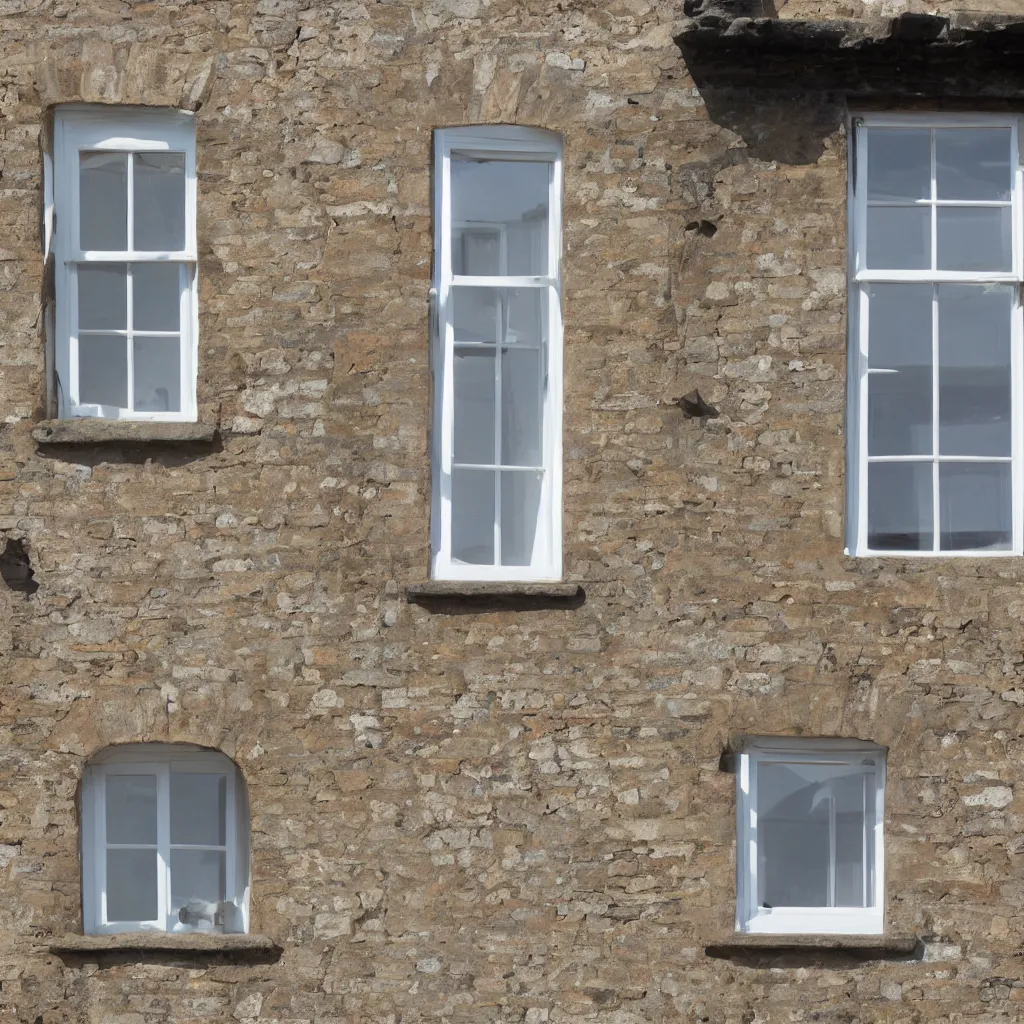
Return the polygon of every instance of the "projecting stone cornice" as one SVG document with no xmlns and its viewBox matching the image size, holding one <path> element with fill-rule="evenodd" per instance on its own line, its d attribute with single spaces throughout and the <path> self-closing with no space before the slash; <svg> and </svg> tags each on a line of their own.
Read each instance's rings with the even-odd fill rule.
<svg viewBox="0 0 1024 1024">
<path fill-rule="evenodd" d="M 877 99 L 978 100 L 1018 100 L 1024 98 L 1024 17 L 979 14 L 944 17 L 911 13 L 884 20 L 790 20 L 775 18 L 771 0 L 688 0 L 684 8 L 689 19 L 675 38 L 698 87 L 755 88 L 767 91 L 822 92 Z"/>
</svg>

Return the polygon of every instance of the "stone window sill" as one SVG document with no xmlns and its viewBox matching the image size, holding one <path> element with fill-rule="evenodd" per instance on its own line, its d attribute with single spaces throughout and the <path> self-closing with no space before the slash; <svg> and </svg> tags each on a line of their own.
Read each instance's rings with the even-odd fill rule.
<svg viewBox="0 0 1024 1024">
<path fill-rule="evenodd" d="M 581 606 L 585 599 L 585 591 L 579 583 L 551 582 L 475 582 L 434 580 L 406 586 L 407 603 L 417 604 L 437 610 L 509 609 L 572 608 Z"/>
<path fill-rule="evenodd" d="M 217 437 L 217 426 L 208 422 L 193 423 L 109 420 L 84 417 L 74 419 L 42 421 L 33 429 L 32 436 L 39 445 L 153 444 L 170 443 L 212 443 Z"/>
<path fill-rule="evenodd" d="M 278 944 L 264 936 L 243 934 L 136 932 L 99 935 L 67 935 L 51 940 L 48 947 L 50 952 L 58 956 L 78 959 L 110 956 L 122 959 L 136 957 L 143 959 L 148 954 L 176 954 L 186 956 L 228 956 L 238 960 L 273 961 L 280 957 L 282 950 Z"/>
<path fill-rule="evenodd" d="M 903 960 L 920 958 L 922 945 L 918 936 L 902 934 L 882 935 L 814 935 L 734 934 L 705 946 L 705 954 L 711 958 L 749 961 L 784 958 L 795 961 L 808 962 L 823 957 L 868 960 Z"/>
</svg>

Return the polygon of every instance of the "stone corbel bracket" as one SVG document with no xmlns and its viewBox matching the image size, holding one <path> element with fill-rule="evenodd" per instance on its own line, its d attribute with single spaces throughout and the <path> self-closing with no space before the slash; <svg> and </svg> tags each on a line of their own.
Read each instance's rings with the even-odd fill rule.
<svg viewBox="0 0 1024 1024">
<path fill-rule="evenodd" d="M 684 10 L 690 16 L 675 39 L 698 87 L 747 88 L 769 91 L 828 93 L 885 100 L 922 98 L 932 100 L 1018 100 L 1024 97 L 1024 17 L 980 14 L 960 14 L 949 17 L 907 13 L 892 19 L 864 20 L 792 20 L 763 15 L 770 0 L 687 0 Z"/>
</svg>

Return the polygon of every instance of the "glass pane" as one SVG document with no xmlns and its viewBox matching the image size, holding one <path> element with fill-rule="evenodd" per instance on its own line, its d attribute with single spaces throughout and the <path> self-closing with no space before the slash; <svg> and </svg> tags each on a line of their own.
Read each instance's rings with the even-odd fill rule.
<svg viewBox="0 0 1024 1024">
<path fill-rule="evenodd" d="M 134 155 L 134 248 L 139 251 L 184 250 L 185 244 L 185 154 L 161 152 Z"/>
<path fill-rule="evenodd" d="M 106 842 L 111 845 L 128 844 L 157 844 L 157 781 L 154 775 L 132 775 L 110 774 L 106 778 L 105 794 L 106 814 Z"/>
<path fill-rule="evenodd" d="M 941 549 L 945 551 L 966 550 L 1009 550 L 1012 542 L 1011 509 L 1011 468 L 1009 463 L 948 463 L 939 466 L 940 496 Z"/>
<path fill-rule="evenodd" d="M 452 475 L 452 497 L 451 550 L 453 561 L 477 565 L 494 565 L 495 472 L 454 469 Z"/>
<path fill-rule="evenodd" d="M 453 330 L 455 343 L 483 343 L 496 344 L 502 330 L 503 309 L 501 299 L 504 289 L 454 287 L 451 292 Z"/>
<path fill-rule="evenodd" d="M 105 335 L 80 336 L 78 343 L 78 368 L 79 402 L 83 404 L 96 404 L 127 408 L 127 341 L 125 337 Z"/>
<path fill-rule="evenodd" d="M 501 461 L 503 465 L 541 466 L 543 462 L 542 451 L 542 403 L 541 350 L 534 348 L 521 349 L 504 346 L 501 350 L 501 432 L 502 446 Z"/>
<path fill-rule="evenodd" d="M 1013 287 L 944 285 L 939 287 L 939 409 L 940 453 L 946 455 L 1011 456 L 1011 321 L 1013 302 Z"/>
<path fill-rule="evenodd" d="M 109 922 L 154 921 L 158 915 L 158 899 L 157 884 L 158 872 L 157 851 L 153 849 L 107 849 L 106 854 L 106 917 Z"/>
<path fill-rule="evenodd" d="M 456 347 L 454 351 L 454 461 L 462 463 L 493 464 L 495 460 L 495 370 L 497 348 L 466 348 Z"/>
<path fill-rule="evenodd" d="M 937 211 L 937 253 L 938 269 L 954 271 L 1010 271 L 1012 267 L 1012 220 L 1010 207 L 986 208 L 939 207 Z"/>
<path fill-rule="evenodd" d="M 869 455 L 911 455 L 932 453 L 932 317 L 933 287 L 929 285 L 903 284 L 876 284 L 869 287 L 869 368 L 880 372 L 870 373 L 868 378 L 869 398 Z"/>
<path fill-rule="evenodd" d="M 868 546 L 877 550 L 933 550 L 932 464 L 928 463 L 873 463 L 868 466 Z"/>
<path fill-rule="evenodd" d="M 177 915 L 183 907 L 188 907 L 185 917 L 193 917 L 192 921 L 183 923 L 198 923 L 198 919 L 210 919 L 217 909 L 201 906 L 207 902 L 215 903 L 225 899 L 225 854 L 221 851 L 172 849 L 170 853 L 171 883 L 171 915 Z"/>
<path fill-rule="evenodd" d="M 929 269 L 931 265 L 930 238 L 930 208 L 896 207 L 869 207 L 867 211 L 867 266 L 872 269 Z"/>
<path fill-rule="evenodd" d="M 501 474 L 501 564 L 507 566 L 526 566 L 532 564 L 537 535 L 543 476 L 541 472 L 506 472 Z"/>
<path fill-rule="evenodd" d="M 77 277 L 79 330 L 127 330 L 127 264 L 78 265 Z"/>
<path fill-rule="evenodd" d="M 503 274 L 523 276 L 547 274 L 548 193 L 551 163 L 539 162 L 465 159 L 455 155 L 451 163 L 452 227 L 452 261 L 454 274 Z"/>
<path fill-rule="evenodd" d="M 123 251 L 127 249 L 127 155 L 122 153 L 79 152 L 80 218 L 80 245 L 83 250 L 104 251 Z"/>
<path fill-rule="evenodd" d="M 137 336 L 133 339 L 134 353 L 134 407 L 135 411 L 176 412 L 181 409 L 180 388 L 180 343 L 178 339 L 165 337 L 156 338 Z"/>
<path fill-rule="evenodd" d="M 170 840 L 171 844 L 217 846 L 225 844 L 226 800 L 227 780 L 225 774 L 172 772 L 170 776 Z"/>
<path fill-rule="evenodd" d="M 931 174 L 930 133 L 927 129 L 913 129 L 909 130 L 873 128 L 869 130 L 868 149 L 868 200 L 906 200 L 929 199 L 931 194 L 930 178 Z"/>
<path fill-rule="evenodd" d="M 873 824 L 875 817 L 875 778 L 873 774 L 858 774 L 832 779 L 831 785 L 835 806 L 836 895 L 835 905 L 841 907 L 868 907 L 874 905 L 874 843 Z"/>
<path fill-rule="evenodd" d="M 1011 198 L 1012 179 L 1011 162 L 1011 133 L 1009 128 L 981 128 L 977 129 L 940 129 L 936 131 L 936 162 L 937 198 L 946 200 L 1007 201 Z"/>
<path fill-rule="evenodd" d="M 181 265 L 174 263 L 137 263 L 132 265 L 133 291 L 133 329 L 141 331 L 168 331 L 177 332 L 180 328 Z"/>
</svg>

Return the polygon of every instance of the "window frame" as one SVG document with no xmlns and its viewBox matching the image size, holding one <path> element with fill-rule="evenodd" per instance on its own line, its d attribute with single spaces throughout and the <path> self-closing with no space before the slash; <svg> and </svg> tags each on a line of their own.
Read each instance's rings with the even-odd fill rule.
<svg viewBox="0 0 1024 1024">
<path fill-rule="evenodd" d="M 434 393 L 431 436 L 432 489 L 431 543 L 431 577 L 438 580 L 488 582 L 542 582 L 562 579 L 562 450 L 563 344 L 561 258 L 563 173 L 563 137 L 547 130 L 506 125 L 479 125 L 440 129 L 434 132 L 434 265 L 431 326 Z M 547 340 L 546 387 L 542 396 L 543 433 L 542 437 L 543 475 L 534 562 L 531 566 L 474 565 L 457 562 L 451 557 L 451 482 L 454 435 L 454 325 L 452 315 L 452 289 L 456 287 L 517 288 L 543 288 L 547 290 Z M 451 165 L 453 154 L 490 159 L 543 162 L 551 164 L 548 192 L 547 276 L 498 276 L 452 275 L 452 198 Z M 496 500 L 496 517 L 501 513 Z"/>
<path fill-rule="evenodd" d="M 237 905 L 242 934 L 249 932 L 249 815 L 245 784 L 234 761 L 219 752 L 177 744 L 136 744 L 109 748 L 88 763 L 83 775 L 81 809 L 81 854 L 84 934 L 115 934 L 129 932 L 153 932 L 187 934 L 221 932 L 182 925 L 171 905 L 170 850 L 170 774 L 175 773 L 221 773 L 226 775 L 225 818 L 225 899 Z M 106 917 L 107 886 L 106 871 L 106 779 L 112 775 L 131 775 L 154 774 L 157 780 L 157 918 L 146 921 L 108 921 Z"/>
<path fill-rule="evenodd" d="M 52 157 L 45 162 L 47 212 L 44 234 L 44 258 L 54 257 L 55 316 L 52 342 L 57 414 L 61 419 L 86 418 L 148 422 L 193 422 L 197 421 L 198 309 L 196 215 L 197 207 L 196 126 L 194 114 L 179 109 L 68 105 L 55 112 Z M 176 412 L 139 410 L 78 402 L 77 268 L 82 264 L 137 263 L 142 262 L 172 262 L 184 265 L 180 305 L 179 356 L 180 410 Z M 185 246 L 179 250 L 81 250 L 80 245 L 79 151 L 83 150 L 135 153 L 185 152 Z M 133 161 L 129 159 L 127 195 L 128 243 L 133 243 Z M 132 399 L 132 379 L 129 367 L 128 400 Z M 142 331 L 138 333 L 158 336 L 160 332 Z"/>
<path fill-rule="evenodd" d="M 884 839 L 886 760 L 886 748 L 867 742 L 840 739 L 753 737 L 747 739 L 737 757 L 736 770 L 737 875 L 736 932 L 755 934 L 882 934 L 884 930 L 885 903 Z M 872 907 L 776 907 L 767 912 L 757 904 L 757 771 L 762 763 L 816 763 L 852 765 L 869 757 L 874 761 L 875 789 L 874 852 L 875 875 Z"/>
<path fill-rule="evenodd" d="M 845 554 L 856 557 L 896 558 L 971 558 L 1014 557 L 1024 554 L 1024 331 L 1024 173 L 1021 147 L 1023 118 L 1010 114 L 914 112 L 878 113 L 851 113 L 847 127 L 850 155 L 848 162 L 848 337 L 846 542 Z M 943 462 L 1011 462 L 1011 513 L 1012 541 L 1009 549 L 941 550 L 937 469 L 933 469 L 933 550 L 871 549 L 868 544 L 868 291 L 876 283 L 961 284 L 1002 284 L 1014 287 L 1011 317 L 1011 454 L 1009 459 L 931 455 L 906 457 L 901 461 L 929 462 L 936 467 Z M 1011 197 L 1011 271 L 989 272 L 923 270 L 882 271 L 866 268 L 868 192 L 867 183 L 869 136 L 865 129 L 880 128 L 928 129 L 996 127 L 1010 128 L 1013 179 Z M 986 205 L 980 202 L 939 200 L 933 195 L 927 202 L 928 207 Z M 931 238 L 934 254 L 937 243 L 934 215 Z M 900 456 L 883 456 L 879 462 L 900 462 Z M 933 355 L 933 374 L 938 372 L 937 358 Z M 933 352 L 937 343 L 933 327 Z M 933 156 L 932 181 L 936 177 Z"/>
</svg>

